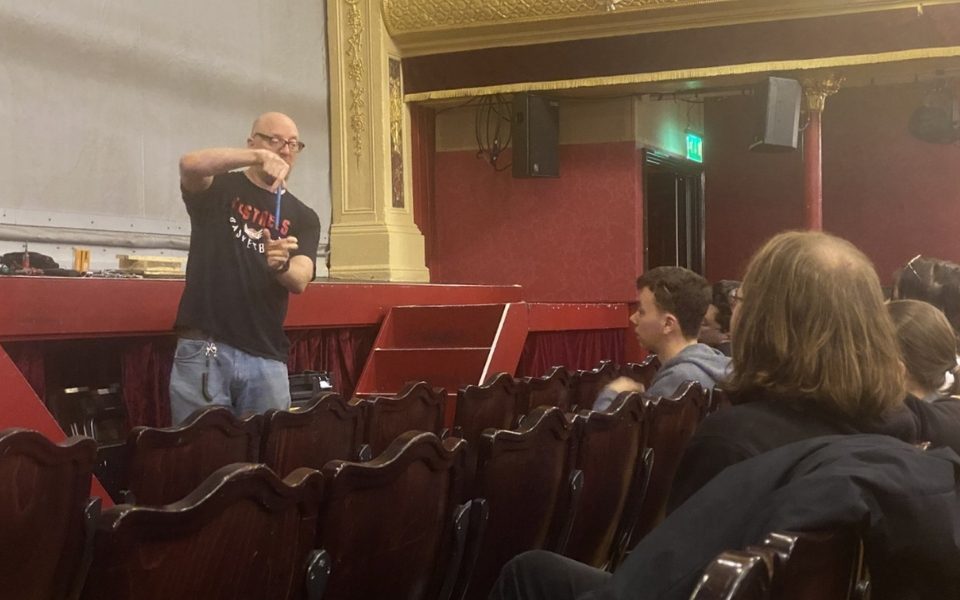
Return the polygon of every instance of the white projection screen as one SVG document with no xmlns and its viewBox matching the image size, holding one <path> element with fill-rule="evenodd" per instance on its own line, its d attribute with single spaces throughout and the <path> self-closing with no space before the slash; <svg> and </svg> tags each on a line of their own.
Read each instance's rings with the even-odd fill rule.
<svg viewBox="0 0 960 600">
<path fill-rule="evenodd" d="M 271 109 L 292 115 L 307 146 L 289 180 L 290 189 L 319 214 L 323 227 L 318 273 L 323 276 L 330 221 L 330 174 L 325 2 L 314 0 L 32 0 L 28 2 L 0 1 L 0 253 L 21 250 L 25 241 L 69 269 L 75 246 L 91 248 L 91 268 L 116 268 L 118 253 L 186 255 L 190 225 L 179 192 L 177 163 L 180 155 L 195 148 L 244 145 L 254 117 Z"/>
</svg>

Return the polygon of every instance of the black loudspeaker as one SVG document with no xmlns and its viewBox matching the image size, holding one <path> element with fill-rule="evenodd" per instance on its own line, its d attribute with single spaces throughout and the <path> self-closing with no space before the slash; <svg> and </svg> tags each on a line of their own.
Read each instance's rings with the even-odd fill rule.
<svg viewBox="0 0 960 600">
<path fill-rule="evenodd" d="M 761 85 L 757 95 L 760 106 L 760 118 L 757 133 L 749 150 L 761 152 L 779 152 L 797 149 L 800 110 L 802 97 L 802 88 L 798 80 L 770 77 Z"/>
<path fill-rule="evenodd" d="M 557 101 L 541 96 L 525 93 L 513 95 L 511 124 L 513 149 L 512 160 L 512 175 L 518 178 L 545 177 L 559 177 L 559 106 Z"/>
</svg>

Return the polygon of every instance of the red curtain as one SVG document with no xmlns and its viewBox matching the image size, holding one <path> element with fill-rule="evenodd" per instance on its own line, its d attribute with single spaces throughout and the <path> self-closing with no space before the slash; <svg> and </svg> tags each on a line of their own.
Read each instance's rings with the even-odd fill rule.
<svg viewBox="0 0 960 600">
<path fill-rule="evenodd" d="M 546 374 L 552 366 L 563 366 L 570 370 L 583 370 L 595 368 L 601 360 L 610 360 L 617 364 L 622 364 L 624 357 L 624 331 L 620 329 L 535 332 L 529 332 L 517 369 L 516 377 L 530 376 L 537 377 Z"/>
<path fill-rule="evenodd" d="M 42 345 L 38 342 L 10 342 L 4 344 L 4 349 L 32 388 L 42 401 L 45 397 L 46 392 L 45 365 Z"/>
<path fill-rule="evenodd" d="M 292 374 L 299 373 L 307 370 L 328 371 L 332 374 L 335 389 L 345 398 L 352 397 L 364 365 L 371 350 L 378 331 L 378 327 L 366 327 L 362 328 L 340 328 L 287 331 L 291 344 L 288 360 L 288 371 Z"/>
<path fill-rule="evenodd" d="M 176 338 L 172 336 L 136 338 L 125 340 L 120 352 L 122 396 L 127 413 L 128 423 L 131 427 L 142 425 L 154 427 L 168 427 L 171 423 L 169 396 L 169 382 L 176 345 Z"/>
<path fill-rule="evenodd" d="M 120 381 L 129 427 L 141 425 L 160 427 L 170 426 L 169 381 L 177 339 L 169 335 L 132 338 L 11 342 L 4 344 L 4 348 L 40 398 L 45 400 L 48 389 L 54 391 L 67 387 L 104 387 Z M 290 373 L 314 370 L 331 372 L 336 389 L 347 398 L 351 397 L 377 333 L 377 327 L 360 327 L 291 331 L 287 333 L 291 343 L 288 367 Z"/>
</svg>

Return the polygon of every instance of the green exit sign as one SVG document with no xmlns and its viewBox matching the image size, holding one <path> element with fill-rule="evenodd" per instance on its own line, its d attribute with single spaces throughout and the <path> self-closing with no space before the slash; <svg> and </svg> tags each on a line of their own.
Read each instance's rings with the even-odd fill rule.
<svg viewBox="0 0 960 600">
<path fill-rule="evenodd" d="M 700 135 L 690 132 L 686 132 L 686 159 L 699 163 L 703 163 L 703 139 Z"/>
</svg>

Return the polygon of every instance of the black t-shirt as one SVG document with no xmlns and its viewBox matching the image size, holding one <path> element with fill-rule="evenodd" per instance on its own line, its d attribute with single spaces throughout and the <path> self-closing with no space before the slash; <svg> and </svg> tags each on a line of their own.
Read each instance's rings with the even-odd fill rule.
<svg viewBox="0 0 960 600">
<path fill-rule="evenodd" d="M 275 222 L 276 195 L 253 184 L 243 171 L 217 175 L 208 189 L 198 193 L 183 192 L 183 197 L 191 222 L 191 239 L 185 286 L 175 325 L 176 329 L 197 329 L 253 355 L 286 361 L 289 345 L 282 326 L 287 311 L 288 293 L 267 265 L 265 255 L 264 228 L 270 228 L 272 236 L 296 236 L 299 248 L 292 255 L 305 255 L 315 262 L 321 226 L 317 214 L 287 191 L 282 195 L 279 227 Z"/>
</svg>

